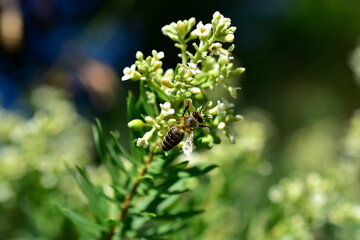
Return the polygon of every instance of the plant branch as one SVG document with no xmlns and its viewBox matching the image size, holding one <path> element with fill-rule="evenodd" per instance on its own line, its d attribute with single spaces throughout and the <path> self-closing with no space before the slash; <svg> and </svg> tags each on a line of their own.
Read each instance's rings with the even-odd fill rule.
<svg viewBox="0 0 360 240">
<path fill-rule="evenodd" d="M 157 145 L 157 143 L 155 143 L 152 148 L 152 149 L 149 153 L 144 159 L 144 165 L 142 169 L 139 172 L 133 186 L 132 187 L 130 191 L 126 196 L 124 201 L 121 205 L 119 214 L 118 215 L 117 219 L 119 223 L 123 222 L 127 216 L 129 208 L 131 204 L 132 199 L 133 199 L 137 192 L 138 186 L 139 188 L 140 183 L 139 179 L 145 176 L 152 161 L 154 156 L 154 151 Z M 112 225 L 108 233 L 105 237 L 104 239 L 107 240 L 111 240 L 115 232 L 116 225 Z"/>
</svg>

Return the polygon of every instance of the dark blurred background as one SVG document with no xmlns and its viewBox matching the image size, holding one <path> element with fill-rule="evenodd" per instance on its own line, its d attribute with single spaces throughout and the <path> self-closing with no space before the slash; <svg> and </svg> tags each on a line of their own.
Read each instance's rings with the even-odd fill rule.
<svg viewBox="0 0 360 240">
<path fill-rule="evenodd" d="M 237 27 L 235 56 L 238 60 L 240 66 L 246 68 L 246 73 L 241 80 L 242 92 L 237 106 L 239 114 L 249 107 L 261 108 L 267 112 L 277 129 L 278 147 L 293 130 L 324 118 L 330 118 L 341 124 L 360 104 L 359 90 L 348 62 L 351 51 L 356 47 L 357 40 L 360 35 L 360 2 L 356 0 L 341 1 L 333 0 L 272 0 L 176 1 L 123 1 L 111 0 L 107 1 L 95 0 L 1 0 L 0 5 L 1 10 L 0 21 L 0 100 L 3 108 L 16 109 L 24 107 L 20 100 L 36 86 L 46 84 L 66 89 L 70 94 L 80 113 L 90 120 L 99 117 L 110 129 L 126 127 L 126 120 L 118 113 L 125 110 L 126 91 L 134 86 L 130 82 L 120 82 L 123 68 L 133 64 L 137 49 L 147 55 L 154 49 L 165 52 L 165 68 L 174 67 L 177 61 L 177 50 L 171 41 L 161 33 L 161 27 L 173 21 L 187 19 L 194 16 L 199 21 L 208 22 L 217 10 L 227 17 L 231 18 L 233 25 Z"/>
</svg>

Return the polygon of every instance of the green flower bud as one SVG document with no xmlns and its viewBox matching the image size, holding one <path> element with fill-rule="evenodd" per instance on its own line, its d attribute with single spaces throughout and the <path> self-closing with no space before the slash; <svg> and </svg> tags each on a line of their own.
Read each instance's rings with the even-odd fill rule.
<svg viewBox="0 0 360 240">
<path fill-rule="evenodd" d="M 224 130 L 226 128 L 226 124 L 224 122 L 220 122 L 218 125 L 218 129 L 220 130 Z"/>
<path fill-rule="evenodd" d="M 193 87 L 189 89 L 190 92 L 194 94 L 200 94 L 201 93 L 201 89 L 197 87 Z"/>
<path fill-rule="evenodd" d="M 160 61 L 155 61 L 154 66 L 153 64 L 153 69 L 156 70 L 162 67 L 162 62 Z"/>
<path fill-rule="evenodd" d="M 179 67 L 178 72 L 178 73 L 180 76 L 184 76 L 187 71 L 184 67 Z"/>
<path fill-rule="evenodd" d="M 138 65 L 137 67 L 139 71 L 139 72 L 144 73 L 146 72 L 147 67 L 146 67 L 143 65 Z"/>
<path fill-rule="evenodd" d="M 219 19 L 223 16 L 218 12 L 220 11 L 216 11 L 213 15 L 213 20 L 221 20 Z"/>
<path fill-rule="evenodd" d="M 228 61 L 227 57 L 223 56 L 222 56 L 218 59 L 218 63 L 221 65 L 225 65 Z"/>
<path fill-rule="evenodd" d="M 139 51 L 137 51 L 136 54 L 136 59 L 138 59 L 140 61 L 144 60 L 143 59 L 143 53 Z"/>
<path fill-rule="evenodd" d="M 147 116 L 146 115 L 145 120 L 147 123 L 152 125 L 153 123 L 154 125 L 154 120 L 151 118 L 153 117 Z"/>
<path fill-rule="evenodd" d="M 161 80 L 161 84 L 166 87 L 171 88 L 175 87 L 174 86 L 173 84 L 168 77 L 163 77 Z"/>
<path fill-rule="evenodd" d="M 230 33 L 234 33 L 235 32 L 237 28 L 233 26 L 228 29 L 228 30 Z"/>
<path fill-rule="evenodd" d="M 226 35 L 226 36 L 224 40 L 225 42 L 229 42 L 230 43 L 234 41 L 234 35 L 233 34 L 230 34 Z"/>
<path fill-rule="evenodd" d="M 187 31 L 190 31 L 192 27 L 196 24 L 196 19 L 193 17 L 189 19 L 187 27 Z"/>
<path fill-rule="evenodd" d="M 184 22 L 180 21 L 177 22 L 178 33 L 180 36 L 184 36 L 186 34 L 185 29 L 185 27 Z"/>
<path fill-rule="evenodd" d="M 244 119 L 244 117 L 240 115 L 235 115 L 234 118 L 235 121 L 240 121 Z"/>
<path fill-rule="evenodd" d="M 137 132 L 142 131 L 142 130 L 144 126 L 144 124 L 142 120 L 138 119 L 134 119 L 132 120 L 128 123 L 128 127 L 132 130 Z"/>
<path fill-rule="evenodd" d="M 175 125 L 177 121 L 176 119 L 172 118 L 168 120 L 168 124 L 171 125 Z"/>
</svg>

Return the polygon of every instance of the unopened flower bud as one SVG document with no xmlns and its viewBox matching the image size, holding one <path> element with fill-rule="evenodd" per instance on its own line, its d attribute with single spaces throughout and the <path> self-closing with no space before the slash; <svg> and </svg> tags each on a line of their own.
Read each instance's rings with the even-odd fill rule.
<svg viewBox="0 0 360 240">
<path fill-rule="evenodd" d="M 153 130 L 149 130 L 151 131 L 146 132 L 143 137 L 145 140 L 149 141 L 153 135 L 154 131 Z"/>
<path fill-rule="evenodd" d="M 179 67 L 178 72 L 178 73 L 180 76 L 184 76 L 187 71 L 184 67 Z"/>
<path fill-rule="evenodd" d="M 226 56 L 222 55 L 221 54 L 218 60 L 218 63 L 221 65 L 226 65 L 227 61 L 228 63 L 228 58 Z"/>
<path fill-rule="evenodd" d="M 228 27 L 228 31 L 234 33 L 235 32 L 237 28 L 233 26 L 229 28 Z"/>
<path fill-rule="evenodd" d="M 168 124 L 171 125 L 172 125 L 176 124 L 177 120 L 173 118 L 172 118 L 168 120 Z"/>
<path fill-rule="evenodd" d="M 188 27 L 189 29 L 193 27 L 196 23 L 196 19 L 193 17 L 189 19 L 188 23 Z"/>
<path fill-rule="evenodd" d="M 171 88 L 175 87 L 174 86 L 173 84 L 168 77 L 163 77 L 161 80 L 161 84 L 166 87 Z"/>
<path fill-rule="evenodd" d="M 193 87 L 189 89 L 190 92 L 194 94 L 197 94 L 201 93 L 201 89 L 197 87 Z"/>
<path fill-rule="evenodd" d="M 185 26 L 183 22 L 182 21 L 178 21 L 177 24 L 178 31 L 179 35 L 184 35 L 185 33 Z"/>
<path fill-rule="evenodd" d="M 244 68 L 238 67 L 240 68 L 236 68 L 233 72 L 235 72 L 233 73 L 239 75 L 243 73 L 245 70 L 245 68 Z"/>
<path fill-rule="evenodd" d="M 158 69 L 162 67 L 162 62 L 160 61 L 155 61 L 154 65 L 153 66 L 154 70 Z"/>
<path fill-rule="evenodd" d="M 154 122 L 155 121 L 151 118 L 153 117 L 147 116 L 146 115 L 145 120 L 147 123 L 152 125 Z"/>
<path fill-rule="evenodd" d="M 191 83 L 193 81 L 193 77 L 188 77 L 188 79 L 187 77 L 185 81 L 188 83 Z"/>
<path fill-rule="evenodd" d="M 218 12 L 220 11 L 216 11 L 213 15 L 213 19 L 215 19 L 219 20 L 221 17 L 222 15 Z"/>
<path fill-rule="evenodd" d="M 128 124 L 128 126 L 131 130 L 136 131 L 142 131 L 144 124 L 142 120 L 138 119 L 135 119 L 131 120 Z"/>
<path fill-rule="evenodd" d="M 230 43 L 234 41 L 234 35 L 233 34 L 229 34 L 227 35 L 226 35 L 224 40 L 225 42 L 229 42 Z"/>
<path fill-rule="evenodd" d="M 143 59 L 143 53 L 139 51 L 137 51 L 136 54 L 136 59 L 138 59 L 140 61 L 144 60 Z"/>
<path fill-rule="evenodd" d="M 138 65 L 137 67 L 139 71 L 139 72 L 144 73 L 146 72 L 146 67 L 143 65 Z"/>
<path fill-rule="evenodd" d="M 208 111 L 209 114 L 212 115 L 217 115 L 218 113 L 218 107 L 217 106 L 213 108 Z"/>
<path fill-rule="evenodd" d="M 224 130 L 226 128 L 226 124 L 224 122 L 220 122 L 218 125 L 218 129 L 220 130 Z"/>
<path fill-rule="evenodd" d="M 244 117 L 240 115 L 235 115 L 234 118 L 235 121 L 240 121 L 244 119 Z"/>
</svg>

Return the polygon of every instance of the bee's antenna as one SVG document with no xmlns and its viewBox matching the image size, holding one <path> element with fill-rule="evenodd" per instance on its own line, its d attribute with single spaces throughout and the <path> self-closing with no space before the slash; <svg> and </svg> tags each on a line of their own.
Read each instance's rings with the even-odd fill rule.
<svg viewBox="0 0 360 240">
<path fill-rule="evenodd" d="M 199 111 L 199 112 L 203 112 L 202 111 L 206 104 L 206 102 L 203 104 L 202 105 Z"/>
</svg>

